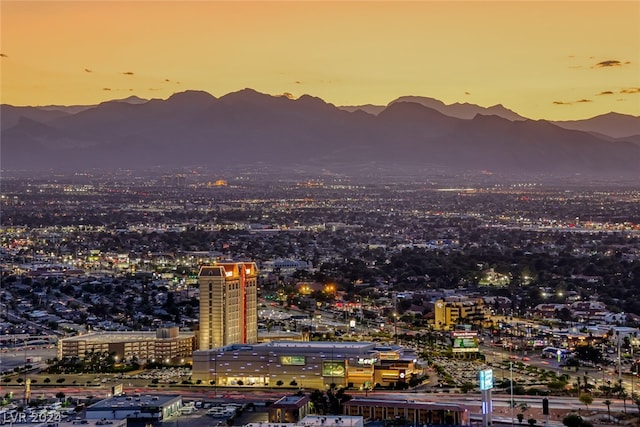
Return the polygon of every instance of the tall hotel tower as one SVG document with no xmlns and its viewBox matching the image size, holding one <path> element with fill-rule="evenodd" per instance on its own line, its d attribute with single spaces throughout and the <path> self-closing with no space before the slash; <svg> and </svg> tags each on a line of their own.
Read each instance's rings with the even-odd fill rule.
<svg viewBox="0 0 640 427">
<path fill-rule="evenodd" d="M 249 343 L 257 343 L 257 281 L 258 271 L 255 263 L 236 262 L 238 263 L 218 263 L 214 265 L 201 266 L 198 277 L 200 293 L 200 326 L 199 349 L 203 350 L 221 347 L 232 344 Z"/>
</svg>

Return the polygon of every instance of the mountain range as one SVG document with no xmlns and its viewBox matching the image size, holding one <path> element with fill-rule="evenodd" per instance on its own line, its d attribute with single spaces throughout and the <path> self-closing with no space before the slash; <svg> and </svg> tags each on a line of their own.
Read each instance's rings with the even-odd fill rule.
<svg viewBox="0 0 640 427">
<path fill-rule="evenodd" d="M 0 164 L 3 170 L 69 170 L 204 166 L 219 168 L 255 166 L 314 170 L 323 169 L 353 173 L 375 173 L 376 169 L 405 173 L 487 171 L 501 173 L 567 174 L 640 176 L 640 117 L 611 113 L 580 121 L 554 122 L 528 119 L 500 105 L 486 108 L 471 104 L 445 104 L 435 99 L 422 97 L 401 97 L 385 106 L 335 106 L 313 96 L 304 95 L 296 99 L 262 94 L 249 88 L 217 98 L 203 91 L 188 91 L 175 94 L 165 100 L 133 97 L 86 106 L 21 107 L 1 105 L 2 144 Z"/>
</svg>

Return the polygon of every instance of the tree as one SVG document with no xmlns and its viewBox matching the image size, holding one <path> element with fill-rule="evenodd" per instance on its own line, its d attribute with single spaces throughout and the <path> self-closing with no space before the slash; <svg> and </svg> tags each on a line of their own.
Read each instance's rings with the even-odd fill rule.
<svg viewBox="0 0 640 427">
<path fill-rule="evenodd" d="M 593 404 L 593 398 L 590 394 L 586 393 L 582 393 L 579 397 L 579 401 L 585 405 L 588 411 L 588 404 L 589 406 L 592 402 Z"/>
<path fill-rule="evenodd" d="M 584 422 L 581 416 L 580 416 L 576 414 L 570 414 L 563 418 L 563 424 L 568 427 L 582 427 L 584 426 Z"/>
<path fill-rule="evenodd" d="M 518 413 L 517 415 L 517 419 L 521 425 L 524 419 L 524 414 L 522 413 Z"/>
<path fill-rule="evenodd" d="M 532 427 L 536 425 L 537 421 L 535 418 L 529 418 L 528 420 L 528 424 Z"/>
<path fill-rule="evenodd" d="M 611 420 L 610 409 L 610 405 L 613 403 L 608 399 L 602 402 L 607 406 L 608 416 L 609 421 Z"/>
<path fill-rule="evenodd" d="M 55 396 L 57 396 L 55 397 L 61 400 L 65 398 L 65 393 L 60 391 L 61 392 L 57 392 Z"/>
</svg>

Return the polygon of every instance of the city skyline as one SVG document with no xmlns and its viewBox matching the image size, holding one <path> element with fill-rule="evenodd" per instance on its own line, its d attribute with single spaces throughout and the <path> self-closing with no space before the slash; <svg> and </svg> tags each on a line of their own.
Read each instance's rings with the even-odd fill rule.
<svg viewBox="0 0 640 427">
<path fill-rule="evenodd" d="M 568 120 L 586 118 L 613 111 L 633 115 L 640 115 L 640 30 L 637 25 L 640 9 L 639 2 L 526 2 L 516 1 L 494 2 L 363 2 L 172 2 L 24 2 L 2 2 L 2 103 L 16 105 L 85 105 L 134 95 L 146 98 L 164 98 L 185 90 L 204 90 L 217 97 L 247 87 L 274 95 L 283 94 L 298 97 L 306 93 L 337 105 L 385 104 L 403 95 L 434 97 L 446 103 L 466 102 L 487 107 L 498 103 L 531 119 Z"/>
</svg>

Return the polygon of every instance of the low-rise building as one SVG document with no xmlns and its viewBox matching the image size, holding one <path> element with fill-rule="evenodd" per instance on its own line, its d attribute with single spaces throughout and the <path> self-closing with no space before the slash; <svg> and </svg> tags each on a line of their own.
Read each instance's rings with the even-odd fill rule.
<svg viewBox="0 0 640 427">
<path fill-rule="evenodd" d="M 192 376 L 193 380 L 223 386 L 290 386 L 306 388 L 326 389 L 333 384 L 339 387 L 373 388 L 377 383 L 384 386 L 392 385 L 399 381 L 407 381 L 412 375 L 422 373 L 413 358 L 408 359 L 402 356 L 401 347 L 378 347 L 377 343 L 361 342 L 316 342 L 273 341 L 273 342 L 252 345 L 242 344 L 194 352 Z"/>
<path fill-rule="evenodd" d="M 96 403 L 90 406 L 86 410 L 86 418 L 97 420 L 120 420 L 125 419 L 153 423 L 164 419 L 179 412 L 182 405 L 182 395 L 136 395 L 120 395 L 109 398 Z"/>
<path fill-rule="evenodd" d="M 432 425 L 465 426 L 470 425 L 470 411 L 465 405 L 411 400 L 390 400 L 362 398 L 355 398 L 343 403 L 343 414 L 351 416 L 362 416 L 365 420 L 376 421 L 394 420 L 405 422 L 401 425 Z"/>
<path fill-rule="evenodd" d="M 94 333 L 63 338 L 58 341 L 58 359 L 77 357 L 82 359 L 89 353 L 105 352 L 113 355 L 120 360 L 127 360 L 136 359 L 141 362 L 154 360 L 172 363 L 182 363 L 191 358 L 194 348 L 195 340 L 193 332 L 180 332 L 177 326 L 169 328 L 161 328 L 154 332 L 141 331 L 133 332 L 116 332 Z"/>
</svg>

